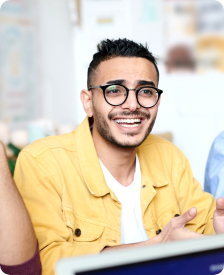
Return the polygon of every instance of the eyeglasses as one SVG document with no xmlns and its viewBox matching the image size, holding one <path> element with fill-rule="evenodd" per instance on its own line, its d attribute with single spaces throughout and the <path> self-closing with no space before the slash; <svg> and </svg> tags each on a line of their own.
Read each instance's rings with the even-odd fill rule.
<svg viewBox="0 0 224 275">
<path fill-rule="evenodd" d="M 145 86 L 138 89 L 129 89 L 126 87 L 122 85 L 110 84 L 98 86 L 93 87 L 89 87 L 89 90 L 97 88 L 101 88 L 103 91 L 104 97 L 107 103 L 113 106 L 119 106 L 123 104 L 124 104 L 128 97 L 129 93 L 130 90 L 136 91 L 136 98 L 139 105 L 144 108 L 151 108 L 155 106 L 158 102 L 160 97 L 163 92 L 163 91 L 157 88 L 150 86 Z"/>
</svg>

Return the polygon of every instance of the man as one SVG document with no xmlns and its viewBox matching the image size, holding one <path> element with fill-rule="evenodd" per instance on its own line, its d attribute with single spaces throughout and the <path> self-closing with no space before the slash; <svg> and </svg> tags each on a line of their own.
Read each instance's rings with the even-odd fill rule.
<svg viewBox="0 0 224 275">
<path fill-rule="evenodd" d="M 107 251 L 131 247 L 137 247 L 181 239 L 202 237 L 202 234 L 211 234 L 224 232 L 221 228 L 224 224 L 224 199 L 220 198 L 217 202 L 217 210 L 215 210 L 215 201 L 211 195 L 203 192 L 199 183 L 194 179 L 187 159 L 179 149 L 164 139 L 149 135 L 154 125 L 162 92 L 158 88 L 159 74 L 155 59 L 145 46 L 125 39 L 102 41 L 98 46 L 98 51 L 94 56 L 88 71 L 88 90 L 81 91 L 81 100 L 88 117 L 73 133 L 57 137 L 49 137 L 31 144 L 21 153 L 16 167 L 15 180 L 28 208 L 39 242 L 43 268 L 43 274 L 54 275 L 53 266 L 59 258 Z"/>
<path fill-rule="evenodd" d="M 205 174 L 205 181 L 204 185 L 205 187 L 205 191 L 211 193 L 215 198 L 224 197 L 224 132 L 221 132 L 215 139 L 210 150 L 207 162 Z"/>
<path fill-rule="evenodd" d="M 0 142 L 0 207 L 1 211 L 0 216 L 0 263 L 2 271 L 7 274 L 14 275 L 41 275 L 41 265 L 37 241 L 27 210 L 12 178 L 8 165 L 4 145 Z"/>
</svg>

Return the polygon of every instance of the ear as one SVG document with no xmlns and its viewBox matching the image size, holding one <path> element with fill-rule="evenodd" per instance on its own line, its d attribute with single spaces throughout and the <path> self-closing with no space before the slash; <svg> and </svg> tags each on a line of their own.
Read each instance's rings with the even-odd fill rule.
<svg viewBox="0 0 224 275">
<path fill-rule="evenodd" d="M 84 109 L 87 114 L 88 117 L 92 117 L 93 116 L 92 99 L 92 92 L 85 89 L 81 91 L 80 98 L 82 102 Z"/>
</svg>

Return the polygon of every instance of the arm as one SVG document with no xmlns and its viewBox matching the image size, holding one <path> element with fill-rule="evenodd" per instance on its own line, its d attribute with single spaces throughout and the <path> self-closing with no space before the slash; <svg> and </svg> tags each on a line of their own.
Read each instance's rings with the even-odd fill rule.
<svg viewBox="0 0 224 275">
<path fill-rule="evenodd" d="M 224 152 L 223 148 L 224 140 L 224 132 L 223 132 L 218 135 L 214 141 L 210 150 L 207 162 L 205 176 L 205 185 L 204 187 L 205 191 L 211 193 L 216 199 L 220 197 L 224 197 L 224 183 L 223 185 L 224 177 Z"/>
<path fill-rule="evenodd" d="M 215 234 L 213 226 L 213 214 L 216 208 L 216 203 L 214 197 L 210 194 L 203 191 L 201 186 L 193 177 L 192 171 L 189 162 L 182 152 L 178 148 L 178 152 L 176 162 L 176 167 L 174 167 L 173 178 L 173 182 L 177 199 L 179 203 L 179 206 L 181 214 L 185 212 L 189 209 L 193 207 L 197 207 L 197 217 L 185 226 L 190 230 L 198 233 L 207 234 L 205 235 Z"/>
<path fill-rule="evenodd" d="M 35 235 L 28 213 L 21 197 L 15 185 L 10 172 L 7 161 L 4 145 L 0 141 L 0 207 L 1 211 L 0 216 L 0 263 L 6 265 L 18 265 L 22 263 L 27 261 L 34 256 L 37 246 L 37 241 Z"/>
<path fill-rule="evenodd" d="M 215 230 L 217 234 L 224 233 L 224 152 L 223 148 L 224 140 L 224 132 L 220 133 L 213 143 L 212 147 L 210 151 L 206 167 L 205 180 L 205 190 L 211 193 L 216 197 L 214 198 L 218 198 L 216 204 L 216 211 L 214 212 L 213 219 L 213 225 Z"/>
<path fill-rule="evenodd" d="M 0 141 L 0 209 L 3 209 L 0 215 L 0 257 L 1 269 L 5 274 L 30 275 L 39 275 L 42 273 L 42 269 L 40 260 L 39 249 L 33 228 L 27 210 L 11 176 L 8 165 L 4 146 Z"/>
</svg>

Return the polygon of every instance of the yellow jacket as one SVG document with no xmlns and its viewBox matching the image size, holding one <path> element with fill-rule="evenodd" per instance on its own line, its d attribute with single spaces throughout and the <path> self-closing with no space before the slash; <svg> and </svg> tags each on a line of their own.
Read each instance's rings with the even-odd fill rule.
<svg viewBox="0 0 224 275">
<path fill-rule="evenodd" d="M 15 181 L 28 209 L 40 246 L 40 252 L 43 268 L 43 275 L 54 275 L 53 268 L 59 258 L 91 253 L 98 253 L 106 246 L 119 245 L 121 236 L 120 227 L 121 205 L 114 193 L 110 190 L 105 181 L 91 135 L 87 117 L 82 124 L 72 133 L 56 137 L 49 137 L 35 142 L 27 147 L 21 152 L 16 166 Z M 149 238 L 155 237 L 157 229 L 161 229 L 177 214 L 181 214 L 195 206 L 198 210 L 198 216 L 186 226 L 193 231 L 206 234 L 214 234 L 212 221 L 215 208 L 215 200 L 210 194 L 203 192 L 201 186 L 193 177 L 189 162 L 180 150 L 166 140 L 150 135 L 139 148 L 138 153 L 142 175 L 141 204 L 143 223 Z"/>
</svg>

